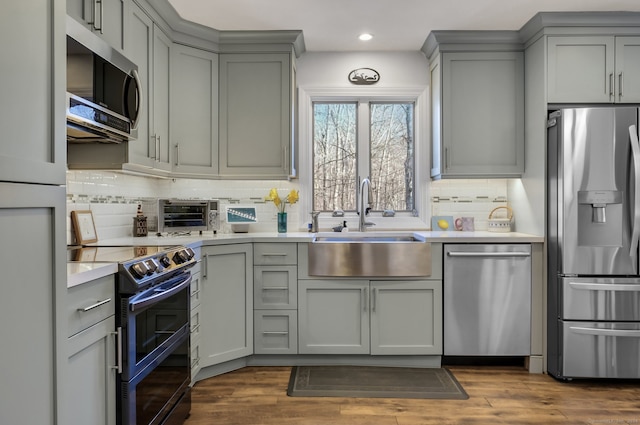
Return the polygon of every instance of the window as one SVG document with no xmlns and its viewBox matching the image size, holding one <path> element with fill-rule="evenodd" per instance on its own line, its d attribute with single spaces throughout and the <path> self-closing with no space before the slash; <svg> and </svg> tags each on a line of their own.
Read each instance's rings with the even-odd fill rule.
<svg viewBox="0 0 640 425">
<path fill-rule="evenodd" d="M 382 101 L 361 100 L 339 101 L 312 101 L 313 165 L 313 211 L 332 211 L 338 209 L 349 211 L 356 211 L 359 183 L 365 176 L 371 179 L 373 211 L 391 210 L 412 212 L 415 208 L 415 171 L 414 102 L 388 100 Z"/>
</svg>

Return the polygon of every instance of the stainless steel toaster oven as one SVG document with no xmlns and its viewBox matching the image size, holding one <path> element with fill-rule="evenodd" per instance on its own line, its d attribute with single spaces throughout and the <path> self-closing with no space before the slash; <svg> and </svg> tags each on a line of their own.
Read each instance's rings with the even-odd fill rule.
<svg viewBox="0 0 640 425">
<path fill-rule="evenodd" d="M 158 199 L 158 233 L 162 233 L 166 232 L 171 233 L 212 231 L 217 232 L 219 229 L 220 218 L 219 217 L 219 202 L 216 200 L 193 200 L 171 199 Z"/>
</svg>

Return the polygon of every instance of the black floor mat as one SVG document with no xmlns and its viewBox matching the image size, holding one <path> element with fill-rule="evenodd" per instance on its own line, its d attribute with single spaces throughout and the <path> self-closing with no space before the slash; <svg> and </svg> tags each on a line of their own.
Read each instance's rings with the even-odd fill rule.
<svg viewBox="0 0 640 425">
<path fill-rule="evenodd" d="M 288 396 L 307 397 L 350 397 L 373 398 L 406 398 L 437 399 L 467 399 L 468 395 L 450 372 L 443 368 L 412 368 L 390 367 L 348 366 L 293 366 L 287 392 Z"/>
</svg>

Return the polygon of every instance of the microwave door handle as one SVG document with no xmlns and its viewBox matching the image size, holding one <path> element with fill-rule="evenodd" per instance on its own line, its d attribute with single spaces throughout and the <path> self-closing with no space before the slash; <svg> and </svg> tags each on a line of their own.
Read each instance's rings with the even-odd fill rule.
<svg viewBox="0 0 640 425">
<path fill-rule="evenodd" d="M 629 128 L 630 141 L 633 159 L 633 164 L 635 180 L 634 203 L 630 206 L 633 226 L 632 229 L 632 235 L 630 243 L 630 256 L 635 258 L 637 255 L 638 242 L 640 230 L 640 210 L 638 207 L 638 203 L 640 203 L 640 146 L 637 133 L 637 127 L 632 124 Z"/>
<path fill-rule="evenodd" d="M 130 303 L 130 311 L 134 312 L 149 305 L 166 299 L 177 293 L 190 285 L 192 280 L 192 275 L 189 273 L 188 277 L 169 288 L 161 292 L 156 292 L 154 288 L 152 288 L 142 293 L 144 296 Z M 152 295 L 145 295 L 150 294 Z"/>
<path fill-rule="evenodd" d="M 136 129 L 138 125 L 140 119 L 141 113 L 141 109 L 143 101 L 142 83 L 138 73 L 135 69 L 130 72 L 135 81 L 136 95 L 136 103 L 135 116 L 132 122 L 132 129 Z"/>
</svg>

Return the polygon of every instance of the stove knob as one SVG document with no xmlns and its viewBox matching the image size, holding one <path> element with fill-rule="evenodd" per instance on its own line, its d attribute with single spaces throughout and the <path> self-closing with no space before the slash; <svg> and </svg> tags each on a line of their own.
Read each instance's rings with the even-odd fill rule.
<svg viewBox="0 0 640 425">
<path fill-rule="evenodd" d="M 171 260 L 168 256 L 165 255 L 159 259 L 161 265 L 166 268 L 170 266 L 171 266 Z"/>
<path fill-rule="evenodd" d="M 140 279 L 141 279 L 146 276 L 149 272 L 149 267 L 143 262 L 137 262 L 130 266 L 130 271 L 135 278 Z"/>
<path fill-rule="evenodd" d="M 181 264 L 188 260 L 188 258 L 186 258 L 182 250 L 180 250 L 175 253 L 173 257 L 173 261 L 177 264 Z"/>
<path fill-rule="evenodd" d="M 158 265 L 153 259 L 148 259 L 150 260 L 145 261 L 145 263 L 148 268 L 147 272 L 146 273 L 147 275 L 151 275 L 158 271 L 159 266 Z"/>
<path fill-rule="evenodd" d="M 195 257 L 195 251 L 194 253 L 193 249 L 187 247 L 185 250 L 187 252 L 189 259 L 190 260 Z"/>
</svg>

